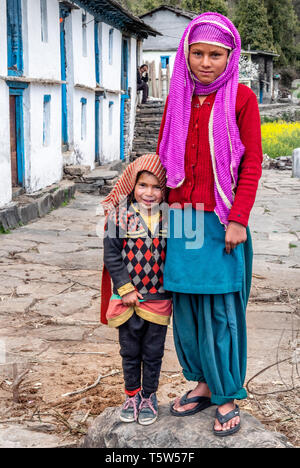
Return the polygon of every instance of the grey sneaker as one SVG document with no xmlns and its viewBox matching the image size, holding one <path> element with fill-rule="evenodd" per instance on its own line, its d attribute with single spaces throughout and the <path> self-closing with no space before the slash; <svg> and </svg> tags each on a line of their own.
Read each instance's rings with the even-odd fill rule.
<svg viewBox="0 0 300 468">
<path fill-rule="evenodd" d="M 137 421 L 138 417 L 138 410 L 141 400 L 141 396 L 139 391 L 135 396 L 131 397 L 127 396 L 126 400 L 122 408 L 120 415 L 120 420 L 123 422 L 132 422 Z"/>
<path fill-rule="evenodd" d="M 156 395 L 155 393 L 152 393 L 149 398 L 143 398 L 143 396 L 141 396 L 141 402 L 139 406 L 138 423 L 142 425 L 149 425 L 155 422 L 158 416 L 158 405 Z"/>
</svg>

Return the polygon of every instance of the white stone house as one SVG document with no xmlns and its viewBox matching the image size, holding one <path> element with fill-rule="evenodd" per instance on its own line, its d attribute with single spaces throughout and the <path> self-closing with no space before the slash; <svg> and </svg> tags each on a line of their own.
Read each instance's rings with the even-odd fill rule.
<svg viewBox="0 0 300 468">
<path fill-rule="evenodd" d="M 147 24 L 154 28 L 162 34 L 162 36 L 152 37 L 147 38 L 143 44 L 143 62 L 155 62 L 156 79 L 158 78 L 159 68 L 165 69 L 168 64 L 171 77 L 173 69 L 175 58 L 181 37 L 185 29 L 193 18 L 197 16 L 197 14 L 193 12 L 185 11 L 181 9 L 167 5 L 162 5 L 140 16 L 141 19 Z"/>
<path fill-rule="evenodd" d="M 1 107 L 0 124 L 0 208 L 9 203 L 14 193 L 21 188 L 29 194 L 62 180 L 64 164 L 84 164 L 92 167 L 127 157 L 133 139 L 136 98 L 136 66 L 141 63 L 142 40 L 155 32 L 141 20 L 125 10 L 114 0 L 59 1 L 55 0 L 0 0 L 0 103 Z"/>
</svg>

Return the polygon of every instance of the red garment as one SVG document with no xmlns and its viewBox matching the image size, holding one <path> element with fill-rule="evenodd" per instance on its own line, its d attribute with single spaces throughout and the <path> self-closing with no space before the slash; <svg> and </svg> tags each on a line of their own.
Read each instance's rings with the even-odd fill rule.
<svg viewBox="0 0 300 468">
<path fill-rule="evenodd" d="M 214 186 L 214 178 L 210 153 L 208 129 L 209 120 L 216 93 L 208 96 L 201 106 L 197 96 L 193 96 L 188 135 L 186 143 L 185 164 L 185 181 L 178 189 L 170 189 L 168 200 L 169 204 L 180 203 L 183 207 L 183 203 L 192 203 L 195 208 L 197 203 L 204 203 L 204 211 L 214 211 L 215 207 Z M 235 199 L 229 215 L 228 221 L 235 221 L 247 227 L 250 212 L 254 203 L 259 180 L 261 176 L 262 151 L 261 138 L 261 124 L 256 94 L 248 87 L 239 83 L 236 104 L 236 114 L 241 140 L 245 147 L 245 152 L 241 161 Z M 159 147 L 162 137 L 166 114 L 167 102 L 161 124 L 157 148 L 157 154 L 159 154 Z"/>
</svg>

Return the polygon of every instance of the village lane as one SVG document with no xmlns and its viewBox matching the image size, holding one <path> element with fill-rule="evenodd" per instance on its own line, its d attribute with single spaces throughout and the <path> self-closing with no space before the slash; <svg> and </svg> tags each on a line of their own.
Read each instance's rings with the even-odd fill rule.
<svg viewBox="0 0 300 468">
<path fill-rule="evenodd" d="M 40 219 L 0 237 L 0 427 L 0 448 L 8 443 L 12 446 L 62 446 L 76 443 L 85 432 L 88 423 L 108 406 L 120 405 L 123 400 L 123 385 L 117 331 L 99 324 L 101 271 L 102 265 L 102 242 L 104 219 L 99 197 L 77 192 L 75 200 Z M 264 170 L 250 222 L 254 249 L 253 285 L 247 313 L 248 331 L 248 366 L 247 377 L 249 397 L 241 406 L 263 422 L 269 429 L 281 431 L 299 444 L 299 419 L 293 417 L 299 412 L 300 403 L 295 388 L 300 385 L 298 367 L 299 353 L 300 229 L 300 179 L 292 179 L 290 171 Z M 168 332 L 160 386 L 158 394 L 160 403 L 165 403 L 194 385 L 183 380 L 174 349 L 171 325 Z M 69 396 L 64 395 L 93 384 L 100 375 L 104 376 L 100 384 L 91 390 Z M 26 372 L 19 385 L 16 378 Z"/>
</svg>

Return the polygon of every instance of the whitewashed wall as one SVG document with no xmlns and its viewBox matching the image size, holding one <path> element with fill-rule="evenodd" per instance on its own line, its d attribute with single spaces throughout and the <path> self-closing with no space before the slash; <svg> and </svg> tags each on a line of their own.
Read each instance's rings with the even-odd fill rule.
<svg viewBox="0 0 300 468">
<path fill-rule="evenodd" d="M 106 163 L 120 159 L 120 99 L 119 95 L 107 93 L 107 98 L 103 100 L 103 119 L 102 123 L 103 127 L 102 135 L 103 135 L 102 149 L 103 153 L 101 162 Z M 112 111 L 112 131 L 110 134 L 110 123 L 109 112 L 110 114 L 109 105 L 110 102 L 113 102 Z"/>
<path fill-rule="evenodd" d="M 10 145 L 9 113 L 9 90 L 5 81 L 0 79 L 0 107 L 1 111 L 0 124 L 0 200 L 0 207 L 1 207 L 8 203 L 11 199 L 12 194 L 11 181 Z M 7 48 L 6 25 L 6 14 L 0 14 L 0 76 L 7 76 Z M 0 0 L 0 12 L 6 12 L 6 0 Z"/>
<path fill-rule="evenodd" d="M 95 93 L 86 91 L 87 90 L 75 89 L 73 96 L 74 118 L 73 124 L 74 126 L 74 148 L 75 164 L 90 165 L 92 170 L 95 165 L 94 159 L 95 161 Z M 82 137 L 81 126 L 82 123 L 81 118 L 81 112 L 82 106 L 81 101 L 82 97 L 86 99 L 86 133 Z"/>
<path fill-rule="evenodd" d="M 108 89 L 115 90 L 120 90 L 121 78 L 121 56 L 122 34 L 118 29 L 113 28 L 109 25 L 105 23 L 102 23 L 102 75 L 101 85 Z M 110 28 L 114 30 L 113 37 L 113 57 L 112 64 L 109 64 L 109 32 Z"/>
<path fill-rule="evenodd" d="M 63 167 L 62 161 L 61 144 L 61 92 L 59 86 L 51 86 L 51 87 L 35 84 L 28 87 L 24 92 L 23 100 L 24 102 L 24 126 L 25 168 L 25 188 L 30 193 L 50 185 L 61 180 Z M 50 109 L 50 138 L 49 145 L 45 146 L 43 143 L 43 109 L 44 95 L 51 94 Z"/>
<path fill-rule="evenodd" d="M 94 22 L 93 18 L 90 14 L 86 13 L 86 57 L 83 52 L 82 17 L 84 10 L 72 10 L 72 51 L 73 63 L 67 62 L 67 68 L 70 64 L 74 71 L 67 70 L 68 75 L 73 74 L 73 82 L 75 87 L 72 91 L 70 85 L 68 89 L 68 116 L 69 120 L 68 125 L 72 134 L 71 139 L 74 147 L 73 162 L 77 164 L 90 165 L 92 170 L 95 165 L 95 93 L 87 88 L 96 88 L 95 66 Z M 81 132 L 81 112 L 82 106 L 81 101 L 82 97 L 86 99 L 86 133 L 83 139 Z M 70 43 L 66 44 L 70 47 Z"/>
<path fill-rule="evenodd" d="M 166 51 L 173 50 L 177 50 L 182 36 L 186 27 L 187 27 L 191 20 L 191 18 L 179 15 L 167 9 L 161 9 L 151 14 L 142 16 L 142 20 L 147 24 L 154 28 L 157 31 L 163 34 L 163 36 L 149 36 L 144 42 L 143 50 L 161 50 Z M 194 16 L 197 16 L 196 12 Z"/>
<path fill-rule="evenodd" d="M 111 93 L 107 90 L 106 95 L 102 102 L 102 148 L 101 163 L 106 163 L 120 159 L 120 94 Z M 122 33 L 118 30 L 114 28 L 113 39 L 112 62 L 110 65 L 109 60 L 109 31 L 112 27 L 106 23 L 102 23 L 101 31 L 102 35 L 102 73 L 101 86 L 109 90 L 118 91 L 120 92 L 121 88 L 121 59 L 122 37 Z M 110 134 L 109 121 L 109 103 L 113 101 L 113 120 L 112 131 Z"/>
<path fill-rule="evenodd" d="M 151 63 L 153 61 L 155 62 L 156 78 L 158 78 L 159 68 L 161 60 L 160 56 L 169 56 L 169 63 L 170 77 L 172 74 L 177 50 L 169 51 L 145 51 L 144 49 L 143 54 L 143 63 L 147 62 Z"/>
<path fill-rule="evenodd" d="M 62 177 L 63 167 L 61 148 L 61 86 L 56 84 L 44 84 L 32 81 L 24 92 L 23 99 L 24 131 L 25 168 L 25 188 L 27 192 L 31 193 L 59 181 Z M 61 78 L 60 49 L 59 3 L 55 0 L 47 0 L 47 41 L 42 41 L 40 1 L 34 0 L 26 0 L 22 2 L 24 75 L 32 79 L 59 81 Z M 43 111 L 44 95 L 50 95 L 50 136 L 48 145 L 43 144 Z"/>
<path fill-rule="evenodd" d="M 22 2 L 23 14 L 23 38 L 24 60 L 24 75 L 33 78 L 45 78 L 55 80 L 59 80 L 61 75 L 60 56 L 60 36 L 59 13 L 59 4 L 57 0 L 47 0 L 48 42 L 43 42 L 41 38 L 41 23 L 40 0 L 27 0 Z"/>
<path fill-rule="evenodd" d="M 95 73 L 95 58 L 94 35 L 94 17 L 87 13 L 86 18 L 87 56 L 83 56 L 82 15 L 85 11 L 81 9 L 79 10 L 72 10 L 73 41 L 73 54 L 74 60 L 73 64 L 74 68 L 74 84 L 84 84 L 85 86 L 94 87 L 96 86 Z"/>
</svg>

